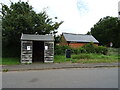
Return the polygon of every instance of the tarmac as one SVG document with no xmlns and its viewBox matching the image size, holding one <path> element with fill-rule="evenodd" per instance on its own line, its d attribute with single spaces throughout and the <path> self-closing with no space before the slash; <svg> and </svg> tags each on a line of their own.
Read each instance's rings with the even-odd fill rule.
<svg viewBox="0 0 120 90">
<path fill-rule="evenodd" d="M 88 64 L 74 63 L 44 63 L 40 64 L 38 63 L 34 63 L 32 64 L 26 64 L 12 65 L 2 65 L 2 70 L 0 70 L 1 71 L 7 70 L 8 71 L 21 71 L 36 70 L 43 70 L 54 69 L 58 69 L 73 68 L 95 68 L 110 67 L 119 67 L 120 65 L 120 64 L 116 63 L 94 63 Z"/>
</svg>

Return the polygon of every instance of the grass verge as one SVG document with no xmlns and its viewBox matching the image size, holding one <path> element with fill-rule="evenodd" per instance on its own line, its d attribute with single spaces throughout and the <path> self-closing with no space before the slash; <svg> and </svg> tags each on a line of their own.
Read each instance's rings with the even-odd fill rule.
<svg viewBox="0 0 120 90">
<path fill-rule="evenodd" d="M 72 55 L 71 59 L 69 58 L 68 57 L 65 61 L 65 56 L 60 55 L 56 55 L 54 59 L 54 62 L 57 63 L 70 62 L 71 61 L 73 63 L 107 63 L 118 62 L 119 58 L 118 60 L 118 55 L 109 55 L 95 54 L 81 54 L 77 55 Z"/>
<path fill-rule="evenodd" d="M 13 65 L 20 64 L 19 60 L 21 59 L 17 58 L 3 58 L 1 59 L 0 60 L 0 64 L 7 65 Z"/>
<path fill-rule="evenodd" d="M 118 59 L 118 55 L 109 55 L 95 54 L 86 54 L 82 53 L 84 54 L 72 55 L 71 58 L 65 58 L 65 55 L 55 55 L 54 58 L 54 63 L 66 63 L 70 62 L 75 63 L 111 63 L 120 61 L 120 58 Z M 0 64 L 7 65 L 15 65 L 20 64 L 19 60 L 21 59 L 17 58 L 3 58 L 1 59 L 0 57 Z M 120 57 L 120 54 L 119 56 Z"/>
</svg>

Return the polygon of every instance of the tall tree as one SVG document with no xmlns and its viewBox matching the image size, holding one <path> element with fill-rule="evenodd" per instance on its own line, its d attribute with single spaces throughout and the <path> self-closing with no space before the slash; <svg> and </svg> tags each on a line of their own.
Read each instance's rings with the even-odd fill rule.
<svg viewBox="0 0 120 90">
<path fill-rule="evenodd" d="M 11 56 L 14 56 L 17 52 L 17 55 L 20 55 L 20 41 L 21 33 L 30 34 L 35 34 L 35 32 L 38 32 L 38 34 L 43 34 L 41 35 L 50 34 L 56 34 L 59 27 L 63 22 L 62 21 L 60 22 L 54 22 L 53 23 L 52 18 L 49 17 L 45 11 L 41 12 L 37 14 L 33 9 L 34 8 L 27 3 L 29 2 L 24 2 L 18 1 L 20 2 L 14 3 L 11 2 L 11 4 L 9 8 L 7 5 L 2 5 L 2 25 L 3 47 L 4 45 L 3 50 L 3 56 L 8 53 L 9 54 L 5 56 L 10 56 L 10 54 L 12 54 L 8 52 L 10 52 L 13 50 L 18 51 L 12 55 Z M 9 51 L 8 50 L 9 47 Z"/>
<path fill-rule="evenodd" d="M 114 47 L 120 47 L 120 43 L 119 39 L 120 39 L 119 35 L 120 35 L 119 25 L 120 23 L 117 17 L 113 17 L 107 16 L 105 17 L 100 19 L 91 29 L 91 34 L 103 45 L 109 46 L 110 42 L 112 42 Z"/>
</svg>

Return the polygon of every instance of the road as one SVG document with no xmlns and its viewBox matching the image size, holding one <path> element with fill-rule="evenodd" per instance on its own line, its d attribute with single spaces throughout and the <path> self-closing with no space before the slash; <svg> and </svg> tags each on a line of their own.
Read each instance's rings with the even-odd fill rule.
<svg viewBox="0 0 120 90">
<path fill-rule="evenodd" d="M 2 78 L 2 84 L 3 88 L 118 88 L 118 68 L 116 67 L 114 68 L 82 68 L 62 69 L 46 70 L 30 71 L 8 72 L 4 72 Z"/>
</svg>

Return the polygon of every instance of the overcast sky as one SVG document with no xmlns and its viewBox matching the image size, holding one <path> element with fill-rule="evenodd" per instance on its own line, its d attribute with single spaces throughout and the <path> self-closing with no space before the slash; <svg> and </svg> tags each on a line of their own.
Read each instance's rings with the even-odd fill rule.
<svg viewBox="0 0 120 90">
<path fill-rule="evenodd" d="M 58 17 L 57 21 L 64 21 L 64 23 L 59 27 L 58 32 L 61 34 L 63 32 L 73 33 L 86 34 L 94 24 L 98 22 L 100 18 L 102 18 L 106 16 L 110 16 L 117 17 L 118 15 L 118 1 L 120 1 L 120 0 L 29 0 L 29 4 L 33 6 L 33 7 L 36 12 L 41 12 L 45 7 L 47 12 L 47 13 L 51 18 Z M 1 0 L 2 3 L 9 5 L 10 3 L 10 1 L 8 0 Z M 20 1 L 18 0 L 10 0 L 14 2 Z M 20 0 L 23 1 L 28 1 L 26 0 Z M 54 18 L 53 21 L 55 20 Z"/>
</svg>

